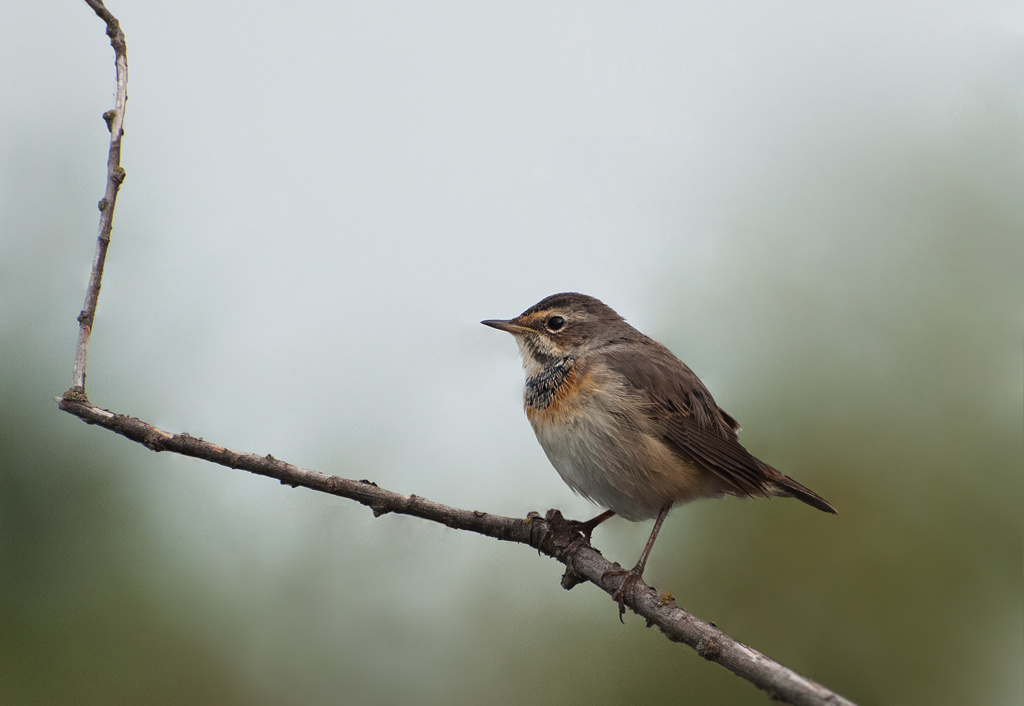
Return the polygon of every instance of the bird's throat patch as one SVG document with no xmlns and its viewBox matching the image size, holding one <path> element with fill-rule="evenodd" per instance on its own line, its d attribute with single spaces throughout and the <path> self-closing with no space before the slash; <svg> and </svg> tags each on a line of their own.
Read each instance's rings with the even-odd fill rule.
<svg viewBox="0 0 1024 706">
<path fill-rule="evenodd" d="M 561 388 L 573 371 L 576 361 L 572 358 L 566 357 L 553 364 L 546 367 L 540 372 L 526 380 L 524 394 L 525 406 L 529 409 L 544 410 L 555 401 Z"/>
</svg>

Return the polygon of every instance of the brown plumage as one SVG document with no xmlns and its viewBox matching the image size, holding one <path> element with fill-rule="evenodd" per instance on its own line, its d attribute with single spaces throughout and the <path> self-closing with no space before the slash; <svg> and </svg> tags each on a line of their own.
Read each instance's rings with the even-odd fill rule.
<svg viewBox="0 0 1024 706">
<path fill-rule="evenodd" d="M 551 463 L 573 490 L 610 510 L 584 525 L 585 534 L 614 513 L 631 520 L 656 519 L 655 527 L 638 564 L 628 574 L 617 595 L 621 608 L 623 592 L 639 578 L 664 518 L 672 506 L 703 497 L 739 496 L 794 497 L 817 509 L 833 514 L 837 511 L 819 495 L 750 454 L 738 441 L 739 423 L 719 407 L 698 377 L 665 347 L 638 331 L 609 307 L 593 297 L 575 293 L 551 295 L 511 320 L 487 320 L 483 324 L 513 333 L 519 346 L 526 375 L 524 402 L 528 418 Z"/>
<path fill-rule="evenodd" d="M 665 347 L 636 331 L 640 338 L 631 345 L 607 351 L 603 356 L 610 368 L 624 376 L 634 390 L 648 398 L 647 414 L 660 432 L 661 437 L 681 459 L 709 471 L 726 483 L 725 493 L 744 496 L 792 496 L 822 511 L 836 514 L 835 508 L 814 492 L 750 454 L 738 441 L 739 423 L 716 404 L 710 393 L 696 375 Z"/>
</svg>

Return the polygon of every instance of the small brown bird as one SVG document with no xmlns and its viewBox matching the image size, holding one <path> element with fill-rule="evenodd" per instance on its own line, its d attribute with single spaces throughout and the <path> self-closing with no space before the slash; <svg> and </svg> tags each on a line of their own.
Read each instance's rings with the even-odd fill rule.
<svg viewBox="0 0 1024 706">
<path fill-rule="evenodd" d="M 665 347 L 632 327 L 612 309 L 596 298 L 576 293 L 562 293 L 547 297 L 512 320 L 485 320 L 480 323 L 515 335 L 526 372 L 524 403 L 527 416 L 550 462 L 573 491 L 608 510 L 580 526 L 588 541 L 595 526 L 616 514 L 634 522 L 655 518 L 654 528 L 638 562 L 614 594 L 622 612 L 625 592 L 641 578 L 649 553 L 671 507 L 701 498 L 772 496 L 793 497 L 824 512 L 836 514 L 835 508 L 816 493 L 750 454 L 738 441 L 739 423 L 718 406 L 698 377 Z"/>
</svg>

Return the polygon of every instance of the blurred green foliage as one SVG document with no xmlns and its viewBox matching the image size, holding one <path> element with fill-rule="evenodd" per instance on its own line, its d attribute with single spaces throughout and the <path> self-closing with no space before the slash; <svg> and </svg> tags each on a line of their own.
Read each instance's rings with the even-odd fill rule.
<svg viewBox="0 0 1024 706">
<path fill-rule="evenodd" d="M 154 551 L 144 517 L 133 508 L 123 486 L 131 472 L 109 442 L 90 429 L 60 417 L 46 393 L 55 391 L 56 380 L 26 351 L 26 342 L 7 339 L 2 349 L 3 371 L 0 381 L 4 409 L 0 427 L 0 704 L 107 703 L 259 703 L 215 650 L 167 612 L 139 572 Z"/>
</svg>

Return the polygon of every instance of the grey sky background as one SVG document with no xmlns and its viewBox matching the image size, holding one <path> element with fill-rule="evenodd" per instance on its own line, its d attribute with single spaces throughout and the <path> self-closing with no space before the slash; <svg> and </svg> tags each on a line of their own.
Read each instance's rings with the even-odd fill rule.
<svg viewBox="0 0 1024 706">
<path fill-rule="evenodd" d="M 905 499 L 934 482 L 996 527 L 1019 522 L 1019 483 L 1006 460 L 1019 457 L 1024 183 L 1024 6 L 1015 2 L 785 3 L 331 3 L 309 2 L 111 2 L 128 39 L 130 77 L 121 192 L 90 356 L 88 391 L 94 403 L 231 446 L 456 505 L 515 515 L 555 506 L 580 519 L 596 511 L 563 486 L 536 443 L 521 410 L 522 374 L 512 340 L 476 322 L 513 316 L 548 294 L 574 289 L 599 297 L 685 359 L 746 428 L 742 441 L 864 522 L 893 520 L 905 528 L 942 523 L 935 505 Z M 575 636 L 618 650 L 612 605 L 595 591 L 561 595 L 553 566 L 512 549 L 401 518 L 374 520 L 359 509 L 183 459 L 154 456 L 51 415 L 54 433 L 88 439 L 100 466 L 115 455 L 123 470 L 95 471 L 133 513 L 139 578 L 161 608 L 222 653 L 244 703 L 331 702 L 331 681 L 306 672 L 341 669 L 357 701 L 503 702 L 525 698 L 611 704 L 640 688 L 625 675 L 615 688 L 574 691 L 534 663 L 510 630 L 571 655 Z M 0 329 L 8 385 L 34 380 L 31 405 L 46 405 L 69 384 L 76 323 L 92 253 L 108 143 L 101 114 L 112 105 L 113 57 L 100 22 L 82 2 L 2 2 L 5 38 L 0 51 Z M 669 591 L 689 587 L 696 603 L 708 551 L 729 555 L 708 527 L 715 516 L 742 524 L 739 502 L 678 509 L 670 520 L 679 551 L 658 545 L 648 578 Z M 985 662 L 986 703 L 1015 703 L 1021 693 L 1019 571 L 1017 600 L 971 598 L 1004 609 L 989 622 L 1001 656 Z M 978 693 L 969 677 L 947 689 L 933 678 L 946 654 L 897 676 L 833 684 L 853 698 Z M 968 476 L 941 444 L 945 420 L 963 414 L 998 459 Z M 760 694 L 726 691 L 690 654 L 660 658 L 698 671 L 684 695 L 710 703 L 759 703 Z M 607 556 L 631 564 L 649 527 L 621 522 L 597 535 Z M 823 531 L 819 519 L 780 501 L 751 511 L 805 536 Z M 902 447 L 919 469 L 869 453 L 872 441 L 902 428 L 919 441 Z M 979 570 L 1004 590 L 1006 565 L 994 559 Z M 828 654 L 863 674 L 878 673 L 845 653 Z M 821 588 L 820 599 L 838 611 L 846 600 Z M 869 540 L 833 527 L 852 547 Z"/>
</svg>

